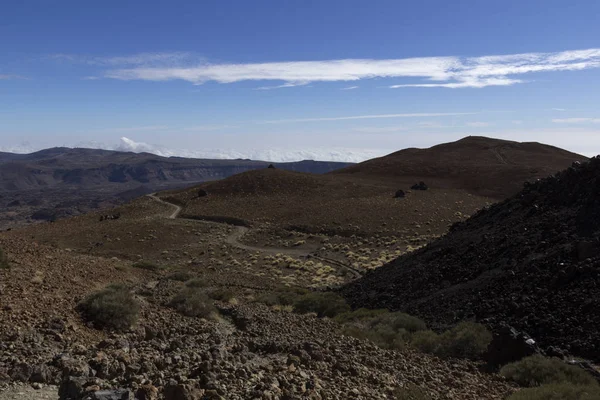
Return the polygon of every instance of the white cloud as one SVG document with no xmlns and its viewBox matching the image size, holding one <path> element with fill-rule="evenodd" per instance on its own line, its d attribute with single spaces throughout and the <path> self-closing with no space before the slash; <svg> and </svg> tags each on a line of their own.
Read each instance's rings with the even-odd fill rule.
<svg viewBox="0 0 600 400">
<path fill-rule="evenodd" d="M 108 67 L 129 66 L 142 66 L 153 67 L 162 66 L 166 67 L 171 66 L 179 66 L 182 64 L 197 62 L 200 58 L 189 52 L 155 52 L 153 53 L 141 53 L 124 56 L 104 57 L 67 54 L 54 54 L 49 56 L 50 59 L 66 62 Z"/>
<path fill-rule="evenodd" d="M 102 149 L 135 152 L 146 152 L 166 157 L 176 156 L 181 157 L 213 159 L 235 159 L 239 158 L 277 162 L 287 162 L 305 160 L 335 161 L 346 162 L 358 162 L 387 154 L 388 150 L 381 149 L 331 148 L 273 148 L 253 149 L 249 148 L 239 149 L 204 149 L 200 150 L 180 149 L 174 149 L 142 142 L 138 142 L 123 136 L 117 145 L 108 146 L 98 143 L 94 143 L 90 146 L 79 146 L 84 147 L 104 148 Z"/>
<path fill-rule="evenodd" d="M 402 114 L 388 114 L 366 115 L 353 116 L 335 117 L 309 118 L 295 119 L 287 119 L 262 121 L 262 123 L 270 124 L 281 123 L 310 122 L 333 121 L 351 120 L 370 119 L 393 118 L 404 118 L 427 117 L 437 117 L 454 116 L 473 115 L 477 113 L 404 113 Z"/>
<path fill-rule="evenodd" d="M 22 79 L 26 79 L 24 76 L 11 74 L 0 74 L 0 80 L 11 80 Z"/>
<path fill-rule="evenodd" d="M 348 86 L 350 87 L 346 87 L 339 89 L 342 90 L 353 90 L 359 88 L 359 86 Z"/>
<path fill-rule="evenodd" d="M 309 82 L 297 82 L 295 83 L 286 83 L 281 85 L 271 86 L 264 86 L 255 88 L 255 90 L 267 90 L 292 87 L 304 86 L 308 85 Z"/>
<path fill-rule="evenodd" d="M 490 123 L 484 122 L 474 121 L 476 122 L 467 122 L 465 125 L 468 127 L 478 128 L 489 127 L 490 125 Z"/>
<path fill-rule="evenodd" d="M 567 110 L 563 108 L 552 108 L 552 110 L 557 111 L 563 112 Z"/>
<path fill-rule="evenodd" d="M 554 123 L 573 124 L 597 123 L 600 123 L 600 118 L 564 118 L 562 119 L 552 119 L 553 124 Z"/>
<path fill-rule="evenodd" d="M 524 123 L 523 122 L 522 120 L 512 120 L 511 123 L 516 125 L 520 125 Z"/>
<path fill-rule="evenodd" d="M 169 126 L 158 125 L 154 125 L 150 126 L 144 126 L 124 127 L 120 127 L 101 129 L 97 131 L 104 132 L 122 133 L 133 132 L 159 131 L 163 131 L 169 129 Z"/>
<path fill-rule="evenodd" d="M 372 59 L 353 59 L 232 64 L 195 63 L 189 53 L 148 53 L 134 56 L 93 59 L 91 63 L 109 66 L 123 66 L 127 68 L 117 68 L 105 71 L 104 76 L 111 79 L 159 81 L 184 80 L 197 85 L 210 81 L 221 83 L 231 83 L 243 81 L 281 81 L 285 83 L 278 87 L 287 87 L 316 82 L 356 81 L 373 78 L 422 78 L 431 82 L 411 82 L 389 86 L 393 88 L 416 87 L 481 88 L 489 86 L 509 86 L 526 81 L 517 76 L 536 72 L 573 71 L 600 67 L 600 48 L 550 53 L 532 53 L 508 55 L 497 55 L 477 57 L 432 57 L 376 60 Z"/>
</svg>

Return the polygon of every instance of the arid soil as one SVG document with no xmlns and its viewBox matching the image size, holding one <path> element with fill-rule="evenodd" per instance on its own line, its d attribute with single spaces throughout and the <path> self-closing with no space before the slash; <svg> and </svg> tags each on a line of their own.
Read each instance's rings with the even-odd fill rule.
<svg viewBox="0 0 600 400">
<path fill-rule="evenodd" d="M 600 274 L 600 158 L 594 158 L 588 163 L 578 164 L 554 176 L 528 185 L 514 197 L 481 211 L 465 222 L 456 225 L 448 235 L 413 253 L 399 258 L 345 288 L 343 292 L 354 306 L 379 307 L 404 310 L 441 326 L 473 318 L 493 326 L 506 323 L 526 331 L 544 347 L 555 346 L 582 357 L 600 361 L 600 315 L 596 312 L 600 306 L 599 278 Z"/>
<path fill-rule="evenodd" d="M 407 349 L 394 351 L 380 349 L 373 344 L 343 335 L 335 322 L 309 315 L 300 315 L 268 307 L 253 300 L 260 294 L 280 285 L 297 271 L 295 282 L 310 286 L 315 281 L 304 277 L 335 275 L 335 270 L 319 275 L 317 270 L 303 269 L 280 262 L 266 266 L 264 261 L 243 263 L 242 259 L 270 260 L 270 253 L 253 252 L 242 255 L 243 250 L 227 244 L 231 228 L 221 224 L 171 218 L 174 207 L 146 197 L 120 210 L 122 219 L 100 222 L 96 215 L 82 216 L 25 230 L 6 232 L 0 238 L 0 245 L 7 254 L 12 268 L 0 271 L 3 312 L 0 321 L 4 350 L 0 359 L 0 375 L 4 381 L 39 381 L 42 386 L 59 383 L 64 374 L 83 377 L 95 371 L 94 383 L 100 388 L 126 387 L 135 391 L 156 390 L 166 397 L 169 390 L 184 390 L 214 398 L 236 399 L 259 398 L 289 398 L 376 399 L 393 398 L 396 389 L 413 384 L 423 388 L 434 399 L 501 399 L 512 389 L 497 376 L 480 372 L 477 364 L 465 361 L 445 361 Z M 130 331 L 118 334 L 95 329 L 82 320 L 75 307 L 85 295 L 115 281 L 129 284 L 142 306 L 141 318 Z M 215 321 L 182 316 L 167 305 L 184 284 L 170 277 L 177 271 L 184 271 L 207 282 L 213 288 L 227 287 L 235 293 L 235 303 L 215 302 L 222 315 Z M 152 271 L 133 267 L 132 261 L 140 257 L 161 264 L 164 268 Z M 30 238 L 36 232 L 36 239 L 53 245 L 38 244 Z M 340 282 L 355 278 L 341 274 Z M 10 399 L 15 388 L 0 398 Z M 294 258 L 291 263 L 309 262 Z M 101 245 L 89 246 L 100 239 Z"/>
<path fill-rule="evenodd" d="M 503 199 L 512 195 L 520 190 L 523 182 L 546 177 L 568 167 L 575 161 L 586 161 L 586 157 L 551 146 L 538 143 L 522 143 L 485 137 L 469 136 L 455 142 L 442 144 L 426 149 L 405 149 L 389 155 L 332 172 L 333 175 L 349 175 L 379 179 L 383 178 L 406 182 L 417 182 L 422 180 L 435 187 L 461 189 L 477 195 Z"/>
<path fill-rule="evenodd" d="M 21 393 L 37 400 L 56 394 L 56 388 L 129 389 L 140 399 L 395 399 L 406 388 L 416 388 L 431 399 L 503 399 L 515 389 L 501 377 L 484 369 L 481 362 L 452 359 L 443 360 L 417 351 L 408 345 L 393 350 L 377 347 L 373 342 L 348 336 L 338 321 L 313 314 L 299 315 L 283 304 L 267 305 L 263 298 L 288 290 L 310 290 L 316 292 L 345 287 L 352 304 L 402 308 L 394 299 L 408 299 L 411 282 L 418 282 L 421 302 L 410 306 L 435 329 L 474 315 L 470 304 L 479 303 L 491 310 L 497 303 L 481 301 L 479 292 L 456 309 L 465 312 L 460 317 L 440 312 L 442 300 L 454 298 L 437 296 L 439 285 L 450 294 L 453 287 L 470 294 L 471 264 L 479 271 L 502 255 L 485 249 L 486 240 L 503 248 L 501 239 L 524 246 L 529 255 L 540 245 L 517 230 L 532 227 L 531 204 L 538 204 L 541 216 L 558 205 L 535 200 L 546 195 L 544 184 L 537 184 L 530 204 L 515 198 L 478 214 L 495 201 L 452 183 L 452 179 L 426 180 L 429 190 L 410 190 L 419 176 L 369 176 L 358 173 L 315 175 L 265 168 L 187 189 L 143 196 L 117 208 L 0 233 L 0 247 L 7 256 L 9 268 L 0 268 L 0 400 L 11 400 Z M 116 283 L 124 285 L 141 309 L 137 321 L 123 333 L 97 328 L 78 311 L 78 304 L 92 293 Z M 226 297 L 209 300 L 215 311 L 198 317 L 185 316 L 173 307 L 173 299 L 192 282 L 202 286 L 201 293 L 226 292 Z M 418 260 L 446 239 L 456 250 L 447 250 L 448 270 L 435 264 L 417 270 L 419 276 L 385 275 L 405 260 Z M 558 230 L 564 226 L 569 243 L 582 240 L 567 217 L 553 218 L 548 213 L 543 226 Z M 542 245 L 555 249 L 563 263 L 568 252 L 549 239 Z M 485 236 L 505 215 L 513 215 L 495 235 Z M 576 273 L 564 266 L 565 274 L 576 282 L 583 261 L 576 265 Z M 452 234 L 424 250 L 423 246 L 445 234 L 457 222 Z M 527 313 L 528 323 L 540 319 L 537 314 Z M 481 221 L 481 227 L 469 234 L 474 221 Z M 521 282 L 531 278 L 530 273 L 519 275 Z M 404 197 L 394 198 L 398 189 L 406 192 Z M 34 385 L 37 389 L 24 389 L 19 383 Z M 516 275 L 522 268 L 509 263 Z M 534 262 L 523 253 L 521 261 Z M 465 268 L 456 266 L 463 257 Z M 474 246 L 466 239 L 476 237 Z M 517 305 L 528 303 L 516 298 Z M 538 301 L 532 293 L 529 302 Z"/>
</svg>

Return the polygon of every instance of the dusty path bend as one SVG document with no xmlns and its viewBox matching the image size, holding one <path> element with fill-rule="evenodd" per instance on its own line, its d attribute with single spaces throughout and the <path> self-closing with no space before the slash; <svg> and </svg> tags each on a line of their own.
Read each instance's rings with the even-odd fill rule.
<svg viewBox="0 0 600 400">
<path fill-rule="evenodd" d="M 272 254 L 282 254 L 294 257 L 303 258 L 311 258 L 332 264 L 340 268 L 345 269 L 354 275 L 355 278 L 359 278 L 363 275 L 359 271 L 340 262 L 312 254 L 310 250 L 300 249 L 281 248 L 271 247 L 251 246 L 240 242 L 240 239 L 249 232 L 249 228 L 241 226 L 235 226 L 232 232 L 226 237 L 225 242 L 237 248 L 249 251 L 255 251 Z M 147 196 L 158 202 L 170 206 L 175 210 L 166 218 L 170 219 L 178 219 L 182 211 L 182 207 L 176 204 L 164 200 L 160 198 L 154 193 Z M 208 224 L 214 224 L 227 225 L 224 223 L 209 221 L 204 221 L 196 219 L 182 218 L 188 220 Z"/>
</svg>

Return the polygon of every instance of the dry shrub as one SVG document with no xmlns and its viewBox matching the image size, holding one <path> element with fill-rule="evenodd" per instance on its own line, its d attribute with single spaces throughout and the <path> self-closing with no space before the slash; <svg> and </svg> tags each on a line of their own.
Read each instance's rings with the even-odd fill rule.
<svg viewBox="0 0 600 400">
<path fill-rule="evenodd" d="M 208 295 L 199 287 L 190 287 L 188 286 L 183 289 L 170 301 L 169 305 L 185 316 L 194 317 L 199 317 L 207 319 L 210 319 L 215 317 L 217 311 Z"/>
<path fill-rule="evenodd" d="M 500 370 L 500 374 L 510 380 L 515 382 L 521 386 L 532 387 L 548 384 L 565 383 L 588 386 L 593 385 L 597 386 L 597 382 L 588 372 L 577 366 L 573 365 L 569 365 L 557 358 L 547 358 L 540 355 L 533 355 L 513 363 L 507 364 Z"/>
<path fill-rule="evenodd" d="M 122 285 L 112 285 L 100 291 L 93 293 L 81 302 L 78 307 L 84 318 L 94 323 L 95 327 L 113 329 L 119 331 L 126 330 L 134 324 L 138 317 L 140 309 L 139 305 L 128 288 Z"/>
</svg>

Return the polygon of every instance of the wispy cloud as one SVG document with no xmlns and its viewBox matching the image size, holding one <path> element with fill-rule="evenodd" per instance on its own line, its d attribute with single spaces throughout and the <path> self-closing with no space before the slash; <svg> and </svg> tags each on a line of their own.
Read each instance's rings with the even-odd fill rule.
<svg viewBox="0 0 600 400">
<path fill-rule="evenodd" d="M 569 124 L 577 124 L 596 123 L 600 123 L 600 118 L 564 118 L 560 119 L 552 119 L 553 124 L 554 123 Z"/>
<path fill-rule="evenodd" d="M 512 120 L 511 123 L 515 125 L 519 125 L 523 124 L 523 121 L 521 120 Z"/>
<path fill-rule="evenodd" d="M 192 63 L 196 63 L 202 59 L 189 52 L 156 52 L 154 53 L 140 53 L 131 55 L 107 57 L 67 54 L 53 54 L 47 57 L 50 59 L 63 62 L 85 64 L 97 66 L 112 67 L 134 66 L 161 67 L 175 66 L 179 67 L 183 64 Z"/>
<path fill-rule="evenodd" d="M 552 108 L 552 110 L 557 111 L 563 112 L 567 110 L 563 108 Z"/>
<path fill-rule="evenodd" d="M 370 119 L 393 118 L 407 118 L 430 117 L 439 117 L 454 116 L 473 115 L 477 113 L 404 113 L 402 114 L 388 114 L 366 115 L 353 116 L 333 117 L 310 118 L 292 119 L 286 119 L 262 121 L 262 123 L 270 124 L 283 123 L 308 122 L 333 121 L 351 120 Z"/>
<path fill-rule="evenodd" d="M 278 87 L 291 87 L 316 82 L 356 81 L 374 78 L 421 78 L 425 81 L 396 84 L 388 87 L 393 88 L 418 87 L 468 88 L 481 88 L 489 86 L 507 86 L 527 82 L 520 76 L 535 72 L 574 71 L 600 67 L 600 48 L 550 53 L 532 53 L 475 57 L 432 57 L 376 60 L 372 59 L 353 59 L 234 64 L 193 63 L 189 53 L 147 53 L 135 56 L 104 58 L 92 58 L 88 63 L 107 66 L 124 66 L 106 71 L 103 76 L 111 79 L 158 81 L 183 80 L 197 85 L 210 81 L 221 83 L 231 83 L 243 81 L 281 81 L 285 83 Z"/>
<path fill-rule="evenodd" d="M 339 89 L 342 90 L 353 90 L 359 88 L 359 86 L 348 86 L 350 87 L 346 87 Z"/>
<path fill-rule="evenodd" d="M 103 132 L 123 133 L 132 132 L 160 131 L 166 130 L 170 128 L 169 126 L 155 125 L 150 126 L 142 126 L 124 127 L 120 127 L 108 128 L 97 130 Z"/>
<path fill-rule="evenodd" d="M 20 75 L 10 74 L 0 74 L 0 80 L 11 80 L 24 79 L 28 79 L 25 77 Z"/>
<path fill-rule="evenodd" d="M 237 128 L 240 126 L 232 125 L 203 125 L 199 126 L 192 126 L 183 128 L 184 131 L 195 131 L 200 132 L 209 131 L 213 131 L 229 129 Z"/>
<path fill-rule="evenodd" d="M 269 90 L 282 88 L 295 87 L 300 86 L 304 86 L 308 85 L 309 82 L 297 82 L 293 83 L 286 83 L 281 85 L 271 86 L 264 86 L 255 88 L 255 90 Z"/>
<path fill-rule="evenodd" d="M 490 125 L 490 123 L 484 122 L 474 121 L 476 122 L 468 122 L 465 124 L 467 127 L 478 128 L 489 127 Z"/>
</svg>

